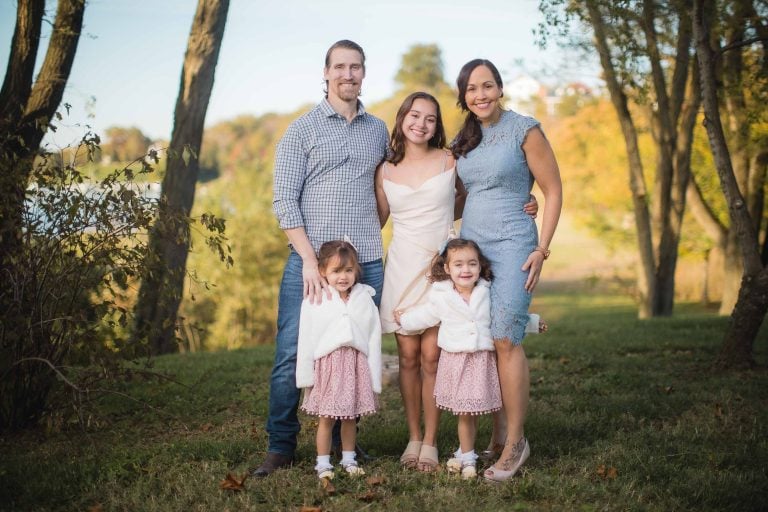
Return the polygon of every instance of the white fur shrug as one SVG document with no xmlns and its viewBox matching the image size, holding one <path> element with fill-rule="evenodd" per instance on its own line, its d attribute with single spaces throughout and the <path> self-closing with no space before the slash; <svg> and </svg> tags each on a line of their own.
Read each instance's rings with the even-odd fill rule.
<svg viewBox="0 0 768 512">
<path fill-rule="evenodd" d="M 419 330 L 440 324 L 438 335 L 438 346 L 443 350 L 450 352 L 473 352 L 481 350 L 491 351 L 495 350 L 490 330 L 490 303 L 489 282 L 481 278 L 477 283 L 467 304 L 454 288 L 452 281 L 448 280 L 433 283 L 426 302 L 409 309 L 401 315 L 400 323 L 403 328 L 409 330 Z M 530 319 L 525 332 L 538 333 L 539 315 L 529 315 Z"/>
<path fill-rule="evenodd" d="M 311 304 L 307 298 L 302 303 L 299 329 L 296 374 L 296 384 L 298 388 L 313 387 L 314 361 L 329 354 L 340 347 L 352 347 L 366 355 L 372 379 L 373 390 L 377 393 L 381 393 L 382 370 L 381 347 L 381 329 L 379 312 L 372 298 L 376 291 L 370 286 L 358 283 L 351 288 L 348 303 L 342 300 L 335 289 L 331 288 L 332 299 L 324 296 L 321 303 Z"/>
</svg>

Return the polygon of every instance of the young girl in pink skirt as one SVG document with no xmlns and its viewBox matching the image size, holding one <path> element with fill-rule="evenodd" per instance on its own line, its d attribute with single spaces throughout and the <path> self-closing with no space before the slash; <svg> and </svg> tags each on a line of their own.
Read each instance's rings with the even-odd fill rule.
<svg viewBox="0 0 768 512">
<path fill-rule="evenodd" d="M 316 437 L 317 459 L 315 469 L 319 478 L 333 478 L 333 467 L 330 461 L 332 427 L 337 419 L 341 421 L 342 458 L 340 462 L 342 468 L 352 476 L 365 475 L 355 459 L 356 417 L 377 412 L 377 394 L 381 392 L 381 331 L 379 315 L 372 298 L 376 294 L 372 287 L 357 282 L 361 274 L 356 249 L 347 241 L 331 241 L 322 245 L 318 255 L 319 272 L 328 282 L 331 298 L 324 295 L 322 302 L 314 302 L 309 298 L 303 300 L 301 311 L 298 341 L 296 378 L 297 387 L 306 389 L 301 408 L 309 414 L 319 417 Z"/>
<path fill-rule="evenodd" d="M 438 406 L 458 416 L 458 434 L 460 447 L 447 462 L 448 472 L 461 474 L 464 479 L 475 478 L 477 456 L 474 450 L 477 426 L 477 416 L 500 410 L 502 405 L 493 340 L 490 333 L 490 309 L 489 286 L 492 275 L 489 262 L 482 254 L 476 243 L 470 240 L 454 239 L 448 241 L 435 258 L 431 271 L 432 285 L 427 302 L 406 311 L 395 311 L 395 318 L 403 328 L 417 330 L 440 324 L 438 335 L 438 345 L 441 349 L 436 378 L 434 395 Z M 538 332 L 547 328 L 539 326 L 538 315 L 531 316 L 526 332 Z"/>
</svg>

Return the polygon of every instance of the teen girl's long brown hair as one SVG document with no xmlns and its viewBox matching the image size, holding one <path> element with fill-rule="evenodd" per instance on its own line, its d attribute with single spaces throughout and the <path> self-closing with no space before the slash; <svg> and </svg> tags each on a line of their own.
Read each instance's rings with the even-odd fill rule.
<svg viewBox="0 0 768 512">
<path fill-rule="evenodd" d="M 423 99 L 432 102 L 436 107 L 436 126 L 435 133 L 432 138 L 428 141 L 428 146 L 436 148 L 444 148 L 446 143 L 446 137 L 440 107 L 436 98 L 428 93 L 419 91 L 411 94 L 403 101 L 396 115 L 396 120 L 391 134 L 390 151 L 386 161 L 396 165 L 403 160 L 405 153 L 405 136 L 402 127 L 403 122 L 406 116 L 410 111 L 416 99 Z"/>
</svg>

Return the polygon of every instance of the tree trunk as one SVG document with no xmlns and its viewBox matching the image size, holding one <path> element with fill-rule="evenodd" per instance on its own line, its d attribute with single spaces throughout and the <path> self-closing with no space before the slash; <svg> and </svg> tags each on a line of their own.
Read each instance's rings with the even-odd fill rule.
<svg viewBox="0 0 768 512">
<path fill-rule="evenodd" d="M 59 0 L 51 36 L 43 64 L 34 83 L 33 77 L 45 4 L 44 0 L 18 0 L 16 22 L 9 61 L 0 96 L 0 222 L 0 311 L 0 394 L 2 398 L 1 427 L 20 427 L 35 421 L 39 415 L 55 376 L 46 368 L 40 365 L 16 364 L 23 358 L 32 355 L 46 357 L 47 339 L 30 340 L 29 333 L 19 329 L 31 315 L 30 295 L 17 284 L 16 276 L 22 263 L 22 210 L 29 178 L 40 144 L 61 101 L 74 59 L 82 27 L 85 0 Z"/>
<path fill-rule="evenodd" d="M 677 241 L 671 229 L 670 220 L 672 183 L 674 171 L 673 154 L 675 146 L 675 132 L 670 101 L 666 91 L 666 81 L 657 44 L 655 25 L 655 11 L 653 2 L 643 2 L 643 26 L 651 69 L 651 76 L 656 94 L 657 109 L 651 112 L 652 131 L 657 147 L 655 180 L 652 212 L 653 230 L 656 235 L 654 242 L 656 247 L 655 294 L 652 312 L 653 316 L 671 316 L 674 300 L 674 271 L 677 259 Z"/>
<path fill-rule="evenodd" d="M 731 315 L 739 297 L 744 271 L 741 254 L 741 252 L 735 230 L 730 230 L 727 235 L 723 255 L 723 281 L 722 294 L 718 313 L 723 316 Z"/>
<path fill-rule="evenodd" d="M 153 354 L 162 354 L 176 351 L 175 330 L 179 306 L 182 296 L 190 238 L 188 218 L 192 210 L 199 167 L 198 155 L 202 141 L 205 117 L 214 81 L 215 70 L 223 36 L 229 4 L 229 0 L 199 0 L 189 39 L 181 76 L 181 83 L 176 105 L 172 138 L 168 152 L 168 164 L 162 186 L 160 215 L 150 234 L 150 255 L 140 288 L 134 330 L 134 339 L 147 340 Z"/>
<path fill-rule="evenodd" d="M 717 83 L 713 60 L 714 53 L 710 44 L 708 27 L 704 23 L 703 0 L 694 0 L 693 29 L 695 35 L 697 55 L 700 67 L 700 77 L 706 129 L 722 189 L 725 196 L 732 225 L 738 238 L 744 269 L 741 290 L 725 336 L 718 362 L 725 367 L 746 366 L 754 364 L 752 354 L 754 342 L 768 308 L 768 270 L 761 262 L 755 229 L 744 199 L 740 192 L 734 172 L 720 117 L 717 95 Z"/>
<path fill-rule="evenodd" d="M 605 23 L 603 12 L 608 16 L 615 16 L 622 10 L 611 3 L 586 0 L 587 22 L 593 27 L 595 41 L 608 90 L 621 125 L 629 161 L 630 178 L 642 271 L 639 277 L 640 302 L 639 317 L 667 316 L 673 313 L 675 286 L 675 273 L 689 178 L 692 140 L 699 100 L 697 83 L 691 79 L 690 49 L 692 37 L 690 22 L 684 9 L 678 13 L 675 60 L 671 75 L 660 51 L 656 6 L 654 2 L 641 2 L 642 12 L 633 21 L 642 29 L 642 52 L 650 64 L 651 91 L 654 95 L 654 107 L 651 111 L 651 126 L 657 152 L 654 187 L 649 201 L 638 145 L 638 136 L 629 110 L 626 89 L 633 87 L 620 82 L 609 44 L 610 26 Z M 630 8 L 621 14 L 629 14 Z"/>
<path fill-rule="evenodd" d="M 67 80 L 73 63 L 82 26 L 85 0 L 60 0 L 44 62 L 36 80 L 32 82 L 45 2 L 41 0 L 18 0 L 17 19 L 9 61 L 0 96 L 0 198 L 0 244 L 4 248 L 0 253 L 0 272 L 4 285 L 0 290 L 0 310 L 5 314 L 12 311 L 19 312 L 20 305 L 16 303 L 8 276 L 14 275 L 13 266 L 18 259 L 21 233 L 21 212 L 28 180 L 39 145 L 61 101 Z M 11 336 L 13 329 L 1 329 L 0 336 Z M 6 316 L 5 321 L 12 326 L 13 322 Z"/>
<path fill-rule="evenodd" d="M 4 268 L 15 253 L 13 249 L 20 234 L 20 213 L 26 187 L 34 156 L 53 116 L 61 101 L 66 83 L 73 63 L 82 26 L 85 0 L 60 0 L 49 45 L 43 65 L 33 85 L 32 78 L 40 36 L 40 29 L 44 12 L 44 1 L 20 0 L 17 9 L 17 22 L 13 37 L 11 53 L 0 97 L 0 193 L 4 199 L 0 204 L 0 242 L 5 247 L 0 268 Z"/>
<path fill-rule="evenodd" d="M 7 132 L 14 130 L 23 112 L 31 91 L 35 61 L 39 45 L 42 20 L 45 6 L 45 0 L 18 0 L 16 24 L 11 45 L 11 51 L 3 84 L 0 94 L 0 131 Z"/>
<path fill-rule="evenodd" d="M 628 106 L 628 100 L 621 86 L 612 62 L 601 12 L 593 2 L 588 2 L 589 19 L 594 31 L 595 41 L 611 99 L 618 116 L 625 142 L 629 163 L 629 180 L 633 201 L 639 252 L 640 252 L 638 278 L 639 309 L 638 314 L 639 318 L 648 318 L 653 316 L 656 292 L 655 287 L 655 261 L 653 248 L 651 218 L 648 206 L 648 197 L 640 154 L 637 133 Z"/>
<path fill-rule="evenodd" d="M 764 269 L 754 276 L 744 275 L 739 292 L 738 300 L 732 314 L 717 361 L 719 366 L 727 368 L 739 368 L 750 367 L 754 365 L 753 352 L 753 346 L 768 308 L 768 267 Z"/>
</svg>

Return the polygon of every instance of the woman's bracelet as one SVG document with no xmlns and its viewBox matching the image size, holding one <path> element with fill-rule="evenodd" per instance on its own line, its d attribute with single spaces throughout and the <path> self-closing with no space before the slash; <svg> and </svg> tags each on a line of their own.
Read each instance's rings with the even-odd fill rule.
<svg viewBox="0 0 768 512">
<path fill-rule="evenodd" d="M 536 246 L 533 251 L 537 251 L 543 254 L 544 260 L 548 259 L 550 255 L 551 251 L 540 246 Z"/>
</svg>

